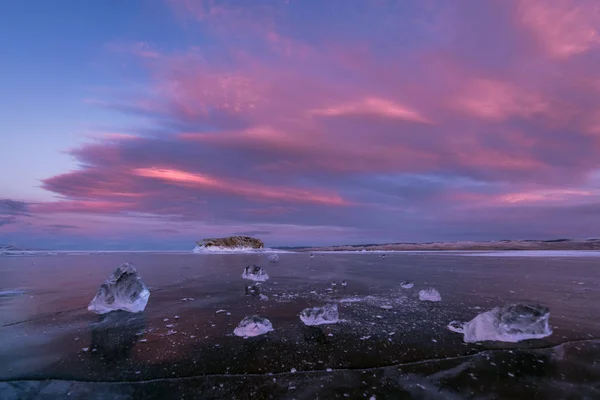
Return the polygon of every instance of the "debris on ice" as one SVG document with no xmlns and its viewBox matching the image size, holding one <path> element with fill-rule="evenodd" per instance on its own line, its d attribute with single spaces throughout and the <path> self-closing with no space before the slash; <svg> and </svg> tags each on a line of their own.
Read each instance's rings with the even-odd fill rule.
<svg viewBox="0 0 600 400">
<path fill-rule="evenodd" d="M 410 281 L 406 280 L 407 281 L 404 281 L 400 284 L 401 288 L 408 289 L 412 288 L 414 285 L 414 283 Z"/>
<path fill-rule="evenodd" d="M 116 269 L 110 277 L 101 285 L 96 294 L 88 306 L 88 310 L 101 314 L 117 310 L 122 310 L 130 312 L 140 312 L 144 310 L 147 304 L 150 293 L 148 289 L 141 279 L 133 264 L 129 263 L 124 263 Z"/>
<path fill-rule="evenodd" d="M 472 320 L 464 324 L 453 321 L 448 325 L 448 329 L 455 332 L 464 334 L 464 342 L 469 343 L 484 341 L 498 341 L 515 343 L 521 341 L 531 339 L 539 339 L 552 335 L 552 330 L 549 326 L 548 321 L 550 313 L 548 307 L 543 306 L 536 304 L 526 304 L 520 303 L 497 307 L 489 311 L 479 314 Z"/>
<path fill-rule="evenodd" d="M 249 265 L 244 268 L 242 278 L 254 281 L 263 282 L 267 281 L 270 278 L 265 269 L 256 265 Z"/>
<path fill-rule="evenodd" d="M 419 293 L 419 299 L 422 301 L 426 301 L 437 302 L 441 301 L 441 296 L 437 290 L 433 288 L 428 288 L 430 289 L 421 290 Z"/>
<path fill-rule="evenodd" d="M 338 308 L 337 304 L 327 304 L 322 307 L 307 308 L 302 311 L 300 315 L 300 318 L 305 325 L 309 326 L 313 326 L 327 324 L 333 324 L 337 323 L 339 319 L 339 315 Z"/>
<path fill-rule="evenodd" d="M 235 335 L 241 337 L 252 337 L 262 335 L 274 330 L 271 323 L 268 319 L 260 317 L 256 315 L 252 315 L 244 318 L 238 325 L 235 329 L 234 332 Z"/>
</svg>

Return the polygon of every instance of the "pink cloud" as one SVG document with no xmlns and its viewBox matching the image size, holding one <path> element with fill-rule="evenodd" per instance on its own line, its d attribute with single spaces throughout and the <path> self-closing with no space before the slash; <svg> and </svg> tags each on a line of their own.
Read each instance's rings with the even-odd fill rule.
<svg viewBox="0 0 600 400">
<path fill-rule="evenodd" d="M 514 85 L 506 82 L 483 79 L 475 79 L 469 83 L 466 90 L 458 99 L 455 104 L 463 110 L 477 117 L 492 120 L 500 121 L 514 116 L 525 117 L 531 117 L 537 114 L 548 112 L 549 107 L 548 103 L 542 99 L 539 95 L 520 89 Z"/>
<path fill-rule="evenodd" d="M 351 103 L 345 103 L 324 108 L 311 110 L 309 114 L 331 117 L 340 116 L 363 115 L 371 115 L 401 120 L 423 123 L 432 123 L 428 119 L 424 117 L 419 113 L 407 107 L 390 100 L 384 99 L 377 97 L 367 97 L 357 102 Z"/>
<path fill-rule="evenodd" d="M 544 48 L 552 57 L 561 58 L 567 58 L 590 50 L 600 45 L 600 4 L 595 0 L 519 0 L 517 8 L 517 19 L 534 34 Z"/>
<path fill-rule="evenodd" d="M 138 168 L 132 171 L 136 175 L 150 178 L 154 178 L 177 184 L 194 186 L 229 193 L 240 196 L 269 201 L 287 201 L 305 203 L 311 203 L 341 206 L 351 204 L 338 195 L 284 187 L 274 187 L 231 180 L 227 181 L 211 177 L 201 174 L 172 169 L 144 168 Z"/>
</svg>

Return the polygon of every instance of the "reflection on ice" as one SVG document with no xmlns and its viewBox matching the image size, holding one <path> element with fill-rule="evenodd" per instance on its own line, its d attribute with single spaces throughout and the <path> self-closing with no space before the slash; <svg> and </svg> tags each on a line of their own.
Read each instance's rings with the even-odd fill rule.
<svg viewBox="0 0 600 400">
<path fill-rule="evenodd" d="M 300 318 L 305 325 L 312 326 L 320 325 L 325 324 L 333 324 L 337 323 L 339 319 L 339 315 L 338 308 L 337 304 L 328 304 L 322 307 L 307 308 L 302 311 L 300 315 Z"/>
<path fill-rule="evenodd" d="M 468 343 L 483 341 L 519 342 L 523 340 L 543 338 L 552 335 L 552 330 L 549 326 L 548 321 L 550 312 L 548 308 L 540 305 L 518 304 L 514 304 L 495 308 L 491 310 L 480 314 L 468 323 L 461 324 L 453 320 L 447 327 L 452 331 L 464 334 L 464 341 Z"/>
<path fill-rule="evenodd" d="M 428 288 L 430 289 L 421 290 L 419 293 L 419 299 L 423 301 L 426 301 L 437 302 L 441 301 L 441 296 L 437 290 L 433 288 Z"/>
<path fill-rule="evenodd" d="M 265 270 L 265 269 L 256 265 L 247 265 L 244 269 L 242 276 L 243 279 L 246 279 L 260 282 L 264 282 L 268 280 L 269 276 Z"/>
<path fill-rule="evenodd" d="M 101 285 L 93 299 L 88 306 L 88 310 L 93 311 L 99 314 L 104 314 L 112 311 L 119 310 L 134 312 L 140 312 L 144 310 L 147 304 L 150 293 L 146 286 L 141 279 L 132 263 L 124 263 L 116 269 L 110 277 Z"/>
<path fill-rule="evenodd" d="M 122 311 L 117 311 L 100 317 L 99 322 L 92 324 L 92 334 L 91 347 L 93 351 L 104 357 L 109 361 L 123 360 L 128 358 L 134 346 L 140 337 L 145 327 L 145 319 L 143 314 L 133 314 Z"/>
<path fill-rule="evenodd" d="M 262 335 L 274 330 L 272 324 L 268 319 L 260 317 L 256 315 L 252 315 L 244 318 L 233 331 L 236 336 L 247 338 L 245 337 L 252 337 Z"/>
</svg>

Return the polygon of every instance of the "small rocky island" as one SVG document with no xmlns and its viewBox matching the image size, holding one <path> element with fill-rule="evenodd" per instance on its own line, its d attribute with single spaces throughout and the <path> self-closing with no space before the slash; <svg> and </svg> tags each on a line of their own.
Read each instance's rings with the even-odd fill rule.
<svg viewBox="0 0 600 400">
<path fill-rule="evenodd" d="M 195 250 L 209 249 L 213 248 L 220 249 L 264 249 L 264 243 L 259 239 L 247 236 L 228 236 L 230 237 L 218 238 L 212 238 L 204 239 L 201 241 L 196 242 L 196 246 Z"/>
</svg>

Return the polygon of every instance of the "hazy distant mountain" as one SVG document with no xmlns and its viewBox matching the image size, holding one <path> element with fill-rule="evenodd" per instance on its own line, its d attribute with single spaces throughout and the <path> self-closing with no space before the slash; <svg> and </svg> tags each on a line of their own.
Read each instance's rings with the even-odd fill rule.
<svg viewBox="0 0 600 400">
<path fill-rule="evenodd" d="M 592 238 L 590 239 L 564 239 L 542 240 L 508 240 L 481 242 L 473 241 L 441 242 L 417 243 L 399 243 L 356 245 L 347 245 L 323 247 L 316 247 L 303 249 L 300 251 L 345 251 L 378 250 L 390 251 L 411 250 L 462 250 L 466 251 L 479 250 L 600 250 L 600 238 Z"/>
</svg>

